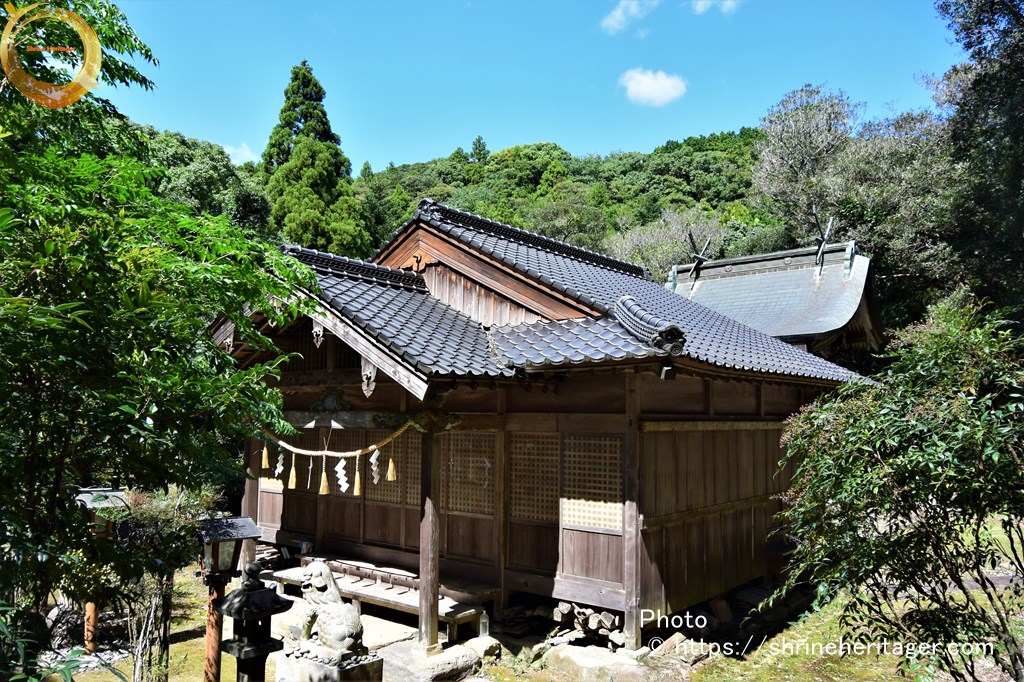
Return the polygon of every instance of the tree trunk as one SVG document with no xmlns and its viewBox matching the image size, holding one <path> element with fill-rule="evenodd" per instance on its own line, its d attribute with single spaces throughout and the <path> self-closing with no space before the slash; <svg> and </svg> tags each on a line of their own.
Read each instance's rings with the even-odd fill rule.
<svg viewBox="0 0 1024 682">
<path fill-rule="evenodd" d="M 170 629 L 172 616 L 174 575 L 162 576 L 159 581 L 159 597 L 160 601 L 159 618 L 157 625 L 157 645 L 156 668 L 154 678 L 155 682 L 168 682 L 169 666 Z"/>
</svg>

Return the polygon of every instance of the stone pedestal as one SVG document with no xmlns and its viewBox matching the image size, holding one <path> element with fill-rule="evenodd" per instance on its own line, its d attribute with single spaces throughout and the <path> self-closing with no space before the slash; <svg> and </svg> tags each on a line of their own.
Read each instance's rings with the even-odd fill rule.
<svg viewBox="0 0 1024 682">
<path fill-rule="evenodd" d="M 383 659 L 373 653 L 354 656 L 336 665 L 328 665 L 304 658 L 281 656 L 277 662 L 276 682 L 371 682 L 383 680 Z"/>
<path fill-rule="evenodd" d="M 459 680 L 469 677 L 478 671 L 481 665 L 480 656 L 470 649 L 461 645 L 449 646 L 437 654 L 428 656 L 421 654 L 421 648 L 414 642 L 408 641 L 394 644 L 381 650 L 380 654 L 386 661 L 386 679 L 398 682 L 433 682 L 441 680 Z"/>
</svg>

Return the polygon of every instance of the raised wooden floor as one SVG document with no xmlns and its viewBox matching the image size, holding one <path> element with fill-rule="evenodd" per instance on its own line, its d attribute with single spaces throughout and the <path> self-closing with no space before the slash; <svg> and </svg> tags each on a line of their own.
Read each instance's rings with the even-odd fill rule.
<svg viewBox="0 0 1024 682">
<path fill-rule="evenodd" d="M 415 575 L 400 569 L 391 569 L 361 562 L 333 560 L 327 562 L 335 576 L 335 581 L 342 596 L 352 601 L 359 610 L 363 602 L 408 613 L 419 614 L 419 591 L 415 586 L 417 579 Z M 481 605 L 461 602 L 443 593 L 438 602 L 438 620 L 448 625 L 448 641 L 457 641 L 458 626 L 467 623 L 477 623 L 484 610 Z M 301 585 L 303 578 L 304 566 L 274 572 L 273 578 L 281 584 Z M 338 570 L 343 563 L 346 570 Z"/>
</svg>

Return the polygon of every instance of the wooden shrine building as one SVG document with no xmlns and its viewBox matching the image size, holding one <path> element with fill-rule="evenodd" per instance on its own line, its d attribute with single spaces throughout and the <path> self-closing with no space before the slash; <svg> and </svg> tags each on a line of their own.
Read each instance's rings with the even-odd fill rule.
<svg viewBox="0 0 1024 682">
<path fill-rule="evenodd" d="M 378 453 L 340 459 L 299 454 L 274 446 L 264 467 L 260 442 L 248 446 L 250 471 L 259 473 L 248 485 L 242 511 L 256 519 L 266 542 L 293 545 L 310 542 L 315 553 L 403 568 L 419 590 L 420 643 L 428 648 L 437 642 L 438 595 L 451 580 L 494 586 L 503 601 L 512 592 L 537 594 L 622 613 L 627 646 L 639 647 L 642 608 L 669 615 L 766 573 L 766 537 L 788 476 L 776 474 L 782 420 L 822 391 L 857 375 L 667 290 L 637 266 L 427 201 L 369 263 L 294 247 L 285 250 L 317 273 L 320 292 L 296 292 L 316 300 L 316 311 L 286 329 L 272 330 L 281 349 L 301 354 L 288 364 L 280 380 L 286 416 L 299 431 L 287 444 L 303 451 L 356 452 L 382 442 Z M 260 358 L 222 327 L 220 337 L 244 366 Z"/>
</svg>

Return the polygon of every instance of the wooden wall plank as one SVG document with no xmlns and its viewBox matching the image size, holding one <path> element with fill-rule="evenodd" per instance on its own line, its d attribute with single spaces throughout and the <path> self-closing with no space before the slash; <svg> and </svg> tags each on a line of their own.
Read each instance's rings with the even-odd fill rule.
<svg viewBox="0 0 1024 682">
<path fill-rule="evenodd" d="M 751 433 L 752 447 L 752 491 L 754 495 L 763 494 L 770 491 L 770 481 L 768 455 L 764 433 Z"/>
<path fill-rule="evenodd" d="M 563 554 L 560 574 L 597 579 L 620 584 L 623 582 L 623 536 L 569 529 L 563 529 Z"/>
<path fill-rule="evenodd" d="M 650 529 L 642 532 L 641 577 L 640 608 L 662 613 L 667 613 L 664 567 L 668 565 L 666 561 L 664 547 L 664 529 L 660 528 Z"/>
<path fill-rule="evenodd" d="M 508 567 L 536 571 L 548 574 L 554 574 L 558 561 L 559 531 L 556 525 L 526 523 L 509 520 L 509 539 Z"/>
<path fill-rule="evenodd" d="M 771 384 L 765 384 L 762 388 L 762 402 L 765 416 L 785 417 L 799 410 L 801 403 L 801 390 L 800 386 Z"/>
<path fill-rule="evenodd" d="M 257 520 L 257 524 L 264 528 L 281 529 L 283 506 L 283 496 L 280 492 L 262 491 L 259 494 L 259 508 Z"/>
<path fill-rule="evenodd" d="M 713 414 L 730 415 L 746 415 L 755 416 L 759 414 L 759 407 L 757 394 L 754 383 L 731 381 L 714 381 L 711 392 L 712 398 L 712 410 Z"/>
<path fill-rule="evenodd" d="M 655 515 L 669 514 L 676 510 L 679 506 L 685 490 L 685 468 L 681 461 L 685 454 L 683 450 L 683 443 L 671 433 L 655 434 L 653 441 L 657 460 L 656 507 Z"/>
<path fill-rule="evenodd" d="M 403 506 L 391 504 L 366 502 L 364 510 L 364 539 L 368 542 L 390 545 L 400 547 L 402 543 L 402 526 Z"/>
<path fill-rule="evenodd" d="M 339 538 L 355 541 L 360 541 L 362 532 L 361 524 L 362 504 L 362 498 L 330 496 L 319 496 L 319 504 L 323 509 L 322 519 L 325 524 L 322 535 L 326 537 Z M 315 500 L 318 496 L 312 496 Z"/>
<path fill-rule="evenodd" d="M 422 273 L 426 284 L 432 295 L 485 326 L 508 324 L 533 323 L 542 319 L 540 315 L 456 272 L 446 265 L 438 263 L 427 266 Z"/>
<path fill-rule="evenodd" d="M 662 568 L 665 586 L 666 612 L 675 612 L 688 606 L 686 590 L 687 582 L 687 562 L 688 550 L 686 533 L 687 527 L 684 523 L 671 528 L 664 528 L 664 554 L 665 562 Z"/>
<path fill-rule="evenodd" d="M 421 514 L 420 510 L 410 507 L 405 507 L 404 515 L 403 548 L 411 550 L 418 551 L 419 543 L 419 522 Z"/>
<path fill-rule="evenodd" d="M 488 518 L 458 514 L 449 512 L 447 516 L 445 546 L 445 557 L 463 558 L 483 561 L 494 562 L 495 558 L 493 537 L 497 534 L 493 518 Z"/>
<path fill-rule="evenodd" d="M 317 498 L 316 494 L 299 493 L 292 491 L 287 491 L 283 497 L 283 504 L 281 525 L 282 529 L 307 533 L 315 537 L 317 520 Z"/>
<path fill-rule="evenodd" d="M 705 562 L 702 592 L 709 596 L 719 594 L 732 585 L 727 585 L 724 580 L 723 535 L 724 531 L 721 513 L 704 516 Z"/>
<path fill-rule="evenodd" d="M 779 453 L 778 441 L 782 426 L 777 422 L 745 422 L 745 428 L 731 429 L 728 422 L 656 422 L 642 433 L 641 444 L 643 455 L 642 486 L 645 496 L 653 492 L 654 499 L 647 502 L 654 511 L 644 518 L 641 605 L 657 605 L 668 613 L 681 609 L 765 574 L 764 538 L 780 505 L 769 497 L 783 488 L 786 480 L 774 478 L 774 469 Z M 681 494 L 672 496 L 673 486 L 679 487 Z"/>
<path fill-rule="evenodd" d="M 400 239 L 390 244 L 385 252 L 379 255 L 378 264 L 398 268 L 407 267 L 407 263 L 416 253 L 425 256 L 426 262 L 441 262 L 453 270 L 510 300 L 519 302 L 546 319 L 564 319 L 599 313 L 568 297 L 529 279 L 503 263 L 486 257 L 473 251 L 453 238 L 433 232 L 419 224 L 405 233 Z"/>
<path fill-rule="evenodd" d="M 661 453 L 662 446 L 661 441 L 667 434 L 655 434 L 654 438 L 647 436 L 640 436 L 638 446 L 640 453 L 640 501 L 641 513 L 646 517 L 655 516 L 658 512 L 658 489 Z"/>
<path fill-rule="evenodd" d="M 675 415 L 704 415 L 706 411 L 705 383 L 703 379 L 679 374 L 672 380 L 661 380 L 658 376 L 651 374 L 643 374 L 640 378 L 640 389 L 642 394 L 643 410 L 642 414 Z"/>
<path fill-rule="evenodd" d="M 680 536 L 681 544 L 685 546 L 684 563 L 685 567 L 684 592 L 683 604 L 693 604 L 703 600 L 705 593 L 704 584 L 706 580 L 705 553 L 706 543 L 704 533 L 704 525 L 702 520 L 698 519 L 687 523 L 683 527 L 683 531 Z"/>
<path fill-rule="evenodd" d="M 695 437 L 703 436 L 703 456 L 714 472 L 714 477 L 709 477 L 709 488 L 714 490 L 714 494 L 708 494 L 707 506 L 722 504 L 735 498 L 736 478 L 736 454 L 730 445 L 733 433 L 726 431 L 716 431 L 711 433 L 694 433 Z"/>
<path fill-rule="evenodd" d="M 752 432 L 739 432 L 735 434 L 736 444 L 737 460 L 736 474 L 738 482 L 738 488 L 737 499 L 751 498 L 754 494 L 754 440 Z"/>
<path fill-rule="evenodd" d="M 740 569 L 739 540 L 737 525 L 737 510 L 726 510 L 721 513 L 720 537 L 722 545 L 721 572 L 723 585 L 727 588 L 739 584 L 738 577 Z"/>
</svg>

